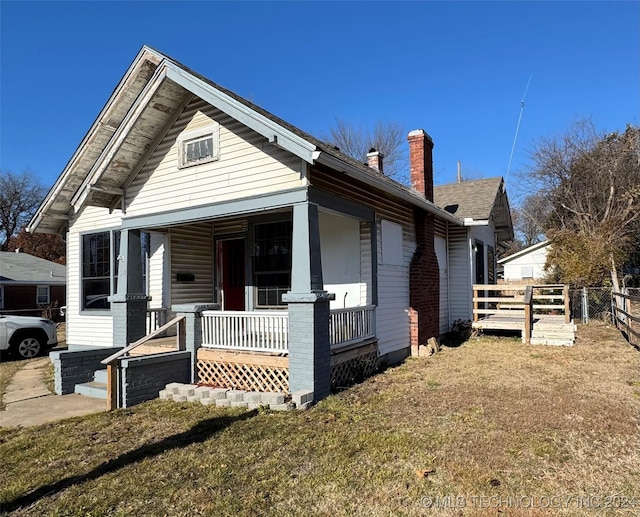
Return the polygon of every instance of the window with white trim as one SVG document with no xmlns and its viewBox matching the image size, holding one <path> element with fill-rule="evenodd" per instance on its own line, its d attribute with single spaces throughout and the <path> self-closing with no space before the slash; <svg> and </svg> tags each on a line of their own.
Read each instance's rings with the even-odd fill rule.
<svg viewBox="0 0 640 517">
<path fill-rule="evenodd" d="M 50 288 L 47 284 L 43 286 L 37 286 L 36 295 L 36 305 L 48 305 L 50 302 Z"/>
<path fill-rule="evenodd" d="M 110 310 L 110 303 L 107 298 L 117 292 L 117 281 L 119 260 L 117 260 L 120 250 L 120 231 L 113 230 L 90 234 L 82 235 L 82 301 L 81 310 Z M 147 289 L 147 281 L 148 261 L 150 245 L 150 237 L 148 233 L 141 231 L 141 254 L 140 258 L 142 266 L 143 286 Z"/>
<path fill-rule="evenodd" d="M 186 132 L 182 134 L 178 137 L 178 149 L 179 155 L 178 166 L 182 168 L 197 165 L 214 161 L 219 159 L 219 124 L 213 123 L 202 129 Z"/>
</svg>

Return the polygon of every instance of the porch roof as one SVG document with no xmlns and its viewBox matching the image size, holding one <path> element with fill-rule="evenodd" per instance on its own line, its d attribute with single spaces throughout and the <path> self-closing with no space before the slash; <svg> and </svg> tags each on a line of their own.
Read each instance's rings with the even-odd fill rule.
<svg viewBox="0 0 640 517">
<path fill-rule="evenodd" d="M 287 150 L 309 163 L 321 163 L 337 171 L 394 195 L 455 224 L 462 225 L 463 221 L 458 217 L 437 206 L 416 191 L 398 183 L 376 170 L 346 155 L 331 145 L 323 142 L 245 99 L 202 76 L 175 60 L 145 45 L 140 51 L 28 225 L 28 231 L 56 233 L 64 232 L 72 215 L 86 205 L 116 208 L 124 193 L 144 164 L 175 122 L 185 106 L 195 95 L 261 134 L 271 143 Z"/>
</svg>

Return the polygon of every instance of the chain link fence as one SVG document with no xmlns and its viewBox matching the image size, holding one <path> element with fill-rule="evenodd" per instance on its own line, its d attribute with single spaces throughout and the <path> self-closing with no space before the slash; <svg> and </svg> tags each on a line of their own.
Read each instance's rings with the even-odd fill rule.
<svg viewBox="0 0 640 517">
<path fill-rule="evenodd" d="M 587 323 L 591 320 L 599 320 L 609 322 L 613 322 L 612 309 L 612 292 L 611 288 L 605 287 L 590 287 L 592 288 L 570 289 L 571 309 L 572 320 Z"/>
</svg>

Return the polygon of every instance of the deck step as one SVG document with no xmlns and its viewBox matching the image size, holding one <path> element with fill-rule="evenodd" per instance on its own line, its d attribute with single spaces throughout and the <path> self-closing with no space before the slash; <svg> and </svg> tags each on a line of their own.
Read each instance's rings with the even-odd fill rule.
<svg viewBox="0 0 640 517">
<path fill-rule="evenodd" d="M 541 337 L 534 337 L 532 336 L 530 341 L 532 345 L 544 345 L 567 346 L 574 346 L 574 340 L 569 338 L 563 338 Z"/>
<path fill-rule="evenodd" d="M 74 389 L 75 393 L 90 397 L 107 400 L 107 385 L 100 382 L 93 381 L 91 382 L 76 385 Z"/>
<path fill-rule="evenodd" d="M 534 329 L 532 332 L 532 337 L 549 337 L 562 338 L 566 338 L 575 339 L 575 333 L 571 331 L 566 331 L 546 329 Z"/>
</svg>

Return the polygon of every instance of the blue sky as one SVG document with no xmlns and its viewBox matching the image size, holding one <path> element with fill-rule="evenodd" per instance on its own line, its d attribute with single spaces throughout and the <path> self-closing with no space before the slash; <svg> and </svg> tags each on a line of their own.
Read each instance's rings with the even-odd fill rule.
<svg viewBox="0 0 640 517">
<path fill-rule="evenodd" d="M 465 177 L 505 176 L 525 88 L 532 74 L 508 183 L 512 203 L 520 194 L 517 171 L 526 169 L 534 142 L 566 131 L 576 119 L 589 116 L 602 131 L 622 130 L 627 123 L 640 124 L 640 2 L 303 2 L 151 2 L 41 2 L 1 0 L 0 5 L 0 169 L 18 172 L 29 170 L 48 187 L 55 181 L 142 45 L 148 44 L 313 135 L 326 132 L 338 117 L 364 127 L 383 119 L 400 123 L 408 130 L 423 128 L 434 138 L 435 183 L 455 182 L 456 162 L 460 159 Z"/>
</svg>

